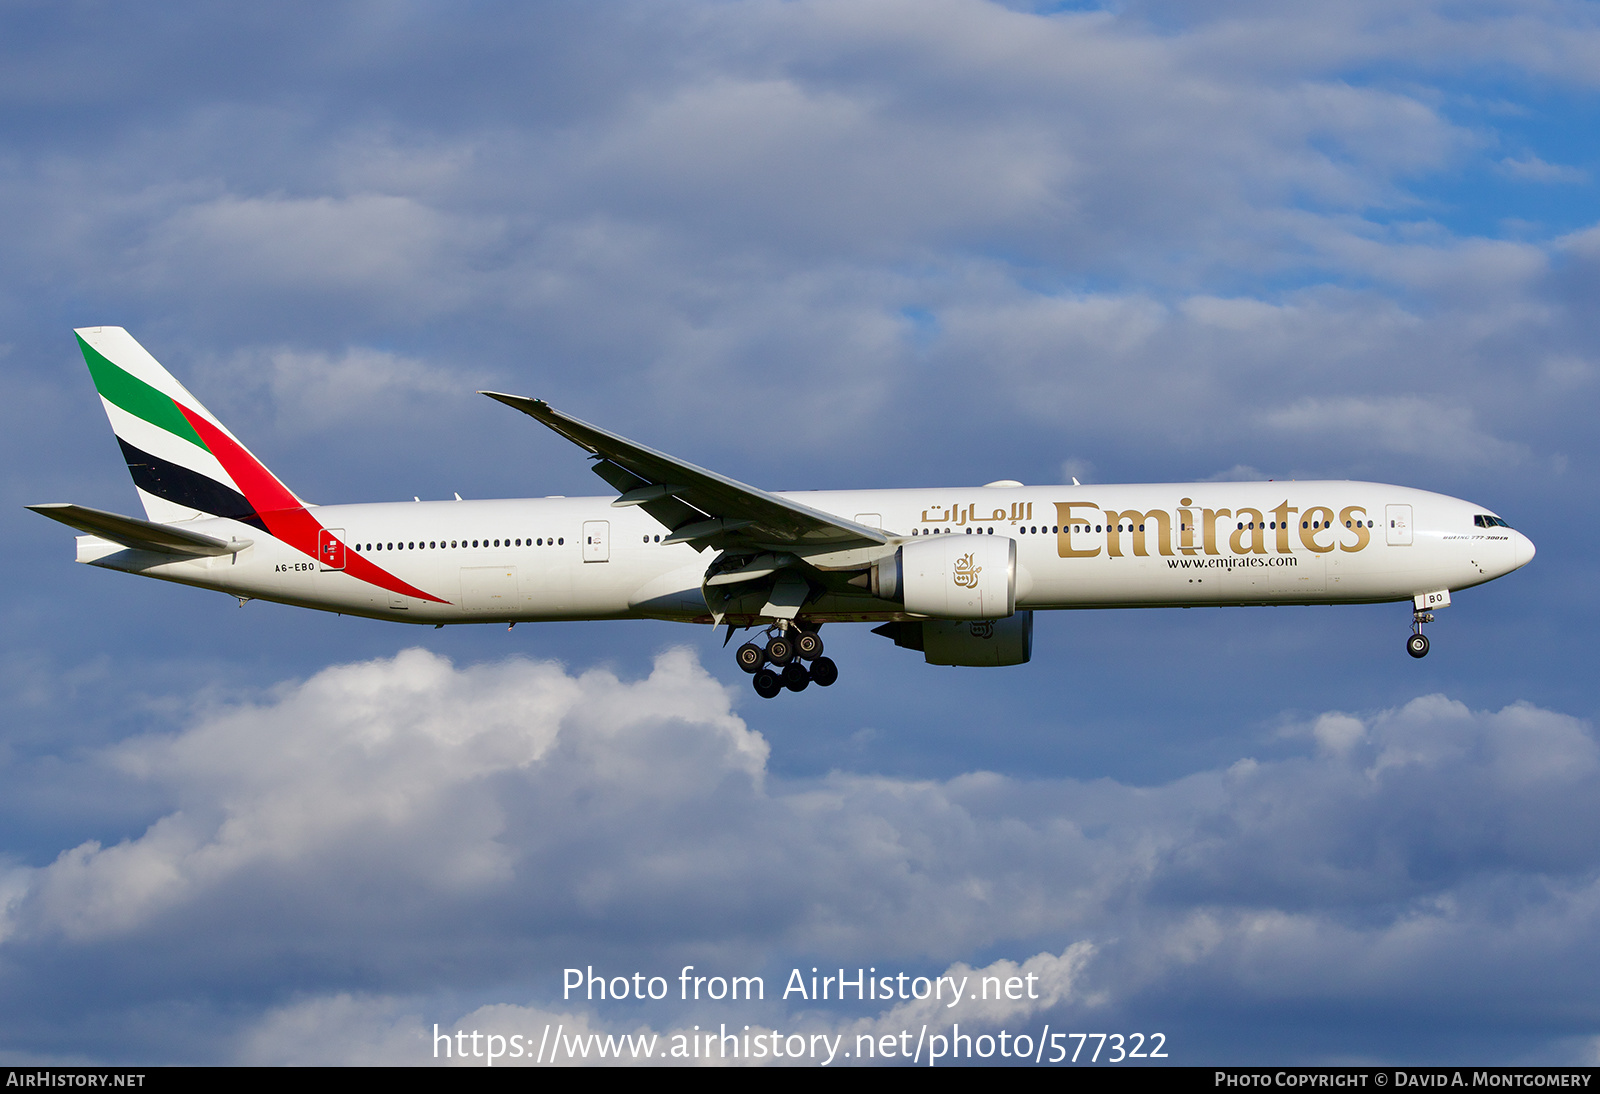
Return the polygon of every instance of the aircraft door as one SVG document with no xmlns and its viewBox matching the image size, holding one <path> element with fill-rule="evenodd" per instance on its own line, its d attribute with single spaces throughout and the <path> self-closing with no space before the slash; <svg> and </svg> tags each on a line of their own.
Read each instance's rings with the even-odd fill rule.
<svg viewBox="0 0 1600 1094">
<path fill-rule="evenodd" d="M 1412 505 L 1386 505 L 1387 545 L 1411 545 L 1413 541 L 1412 520 Z"/>
<path fill-rule="evenodd" d="M 607 562 L 609 558 L 609 521 L 590 521 L 583 524 L 583 561 L 587 563 L 592 562 Z"/>
<path fill-rule="evenodd" d="M 346 566 L 346 549 L 343 539 L 344 529 L 320 529 L 318 536 L 318 555 L 322 571 L 343 571 Z"/>
</svg>

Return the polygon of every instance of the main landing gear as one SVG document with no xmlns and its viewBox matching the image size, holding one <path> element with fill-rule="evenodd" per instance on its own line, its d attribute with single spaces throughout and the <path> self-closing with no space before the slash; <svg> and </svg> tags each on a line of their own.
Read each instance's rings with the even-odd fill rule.
<svg viewBox="0 0 1600 1094">
<path fill-rule="evenodd" d="M 735 658 L 740 668 L 753 675 L 753 687 L 764 698 L 775 698 L 784 688 L 798 693 L 814 682 L 819 686 L 831 686 L 838 678 L 838 668 L 831 659 L 823 656 L 823 643 L 816 631 L 791 628 L 771 630 L 765 646 L 752 642 L 741 645 L 736 651 Z"/>
<path fill-rule="evenodd" d="M 1421 658 L 1426 656 L 1430 648 L 1430 642 L 1422 630 L 1423 624 L 1434 622 L 1433 613 L 1420 610 L 1413 610 L 1413 632 L 1408 638 L 1406 644 L 1407 652 L 1414 658 Z"/>
</svg>

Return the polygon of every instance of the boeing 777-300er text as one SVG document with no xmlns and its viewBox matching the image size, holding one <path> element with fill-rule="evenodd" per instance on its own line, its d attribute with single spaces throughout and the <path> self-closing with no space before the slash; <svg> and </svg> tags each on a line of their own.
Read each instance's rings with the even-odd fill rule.
<svg viewBox="0 0 1600 1094">
<path fill-rule="evenodd" d="M 148 517 L 142 520 L 67 503 L 29 507 L 78 530 L 77 561 L 231 594 L 364 617 L 430 624 L 650 618 L 765 630 L 763 640 L 738 646 L 735 657 L 763 697 L 835 682 L 839 673 L 818 635 L 824 623 L 861 622 L 938 665 L 1003 666 L 1030 660 L 1035 609 L 1411 602 L 1410 655 L 1429 652 L 1422 625 L 1459 590 L 1508 574 L 1534 557 L 1533 543 L 1484 506 L 1417 489 L 1347 480 L 1027 487 L 1010 479 L 976 487 L 771 493 L 704 469 L 563 414 L 541 400 L 485 391 L 585 449 L 616 497 L 314 505 L 295 495 L 121 327 L 78 329 L 79 343 Z"/>
</svg>

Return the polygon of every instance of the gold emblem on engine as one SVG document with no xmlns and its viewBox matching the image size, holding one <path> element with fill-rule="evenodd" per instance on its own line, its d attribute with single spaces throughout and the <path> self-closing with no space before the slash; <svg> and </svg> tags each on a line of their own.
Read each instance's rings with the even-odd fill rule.
<svg viewBox="0 0 1600 1094">
<path fill-rule="evenodd" d="M 965 588 L 975 588 L 978 582 L 978 575 L 982 572 L 982 568 L 974 565 L 974 556 L 971 552 L 962 556 L 953 565 L 953 580 L 956 585 Z"/>
</svg>

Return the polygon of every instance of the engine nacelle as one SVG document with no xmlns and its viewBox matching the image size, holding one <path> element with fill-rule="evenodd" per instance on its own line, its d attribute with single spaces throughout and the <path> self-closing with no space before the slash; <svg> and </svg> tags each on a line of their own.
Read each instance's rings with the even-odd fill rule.
<svg viewBox="0 0 1600 1094">
<path fill-rule="evenodd" d="M 877 563 L 872 570 L 871 589 L 876 597 L 903 602 L 908 612 L 944 619 L 991 620 L 1012 616 L 1016 601 L 1016 545 L 1011 537 L 948 536 L 903 544 L 894 557 Z"/>
<path fill-rule="evenodd" d="M 1001 620 L 955 621 L 930 620 L 922 623 L 925 662 L 938 665 L 984 667 L 1007 666 L 1027 663 L 1031 658 L 1033 631 L 1033 612 L 1024 610 Z"/>
<path fill-rule="evenodd" d="M 963 621 L 932 620 L 891 622 L 873 631 L 891 638 L 899 646 L 923 651 L 927 664 L 978 667 L 993 667 L 1023 664 L 1030 661 L 1033 631 L 1033 611 L 1024 610 L 1001 620 Z"/>
</svg>

